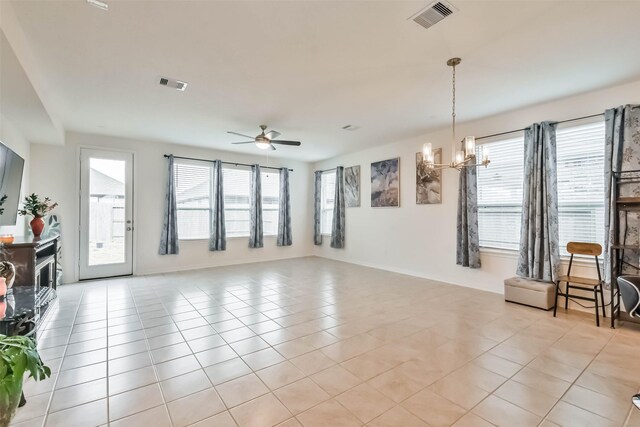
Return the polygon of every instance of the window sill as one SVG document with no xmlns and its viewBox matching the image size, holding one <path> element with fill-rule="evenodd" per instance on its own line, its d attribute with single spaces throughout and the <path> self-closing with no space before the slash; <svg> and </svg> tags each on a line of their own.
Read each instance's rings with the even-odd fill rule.
<svg viewBox="0 0 640 427">
<path fill-rule="evenodd" d="M 182 241 L 207 241 L 210 239 L 208 238 L 180 238 L 177 240 Z M 245 236 L 231 236 L 226 238 L 226 240 L 247 239 L 249 238 L 249 234 Z M 263 238 L 277 238 L 277 234 L 270 234 L 268 235 L 263 235 Z"/>
<path fill-rule="evenodd" d="M 518 250 L 501 249 L 495 248 L 481 247 L 480 250 L 481 255 L 487 255 L 494 257 L 517 260 L 518 258 Z M 573 265 L 583 267 L 594 267 L 595 262 L 592 257 L 588 256 L 575 255 L 574 258 Z M 561 264 L 568 264 L 570 256 L 565 255 L 561 255 Z M 599 257 L 600 263 L 601 268 L 602 266 L 602 257 Z"/>
</svg>

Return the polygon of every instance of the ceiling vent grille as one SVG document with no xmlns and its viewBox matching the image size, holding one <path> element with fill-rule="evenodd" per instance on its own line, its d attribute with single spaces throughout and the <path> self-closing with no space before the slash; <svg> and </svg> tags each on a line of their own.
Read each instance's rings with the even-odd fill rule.
<svg viewBox="0 0 640 427">
<path fill-rule="evenodd" d="M 177 80 L 169 78 L 164 77 L 160 77 L 159 85 L 160 83 L 160 85 L 168 87 L 173 88 L 179 91 L 184 91 L 186 88 L 188 84 L 187 82 Z"/>
<path fill-rule="evenodd" d="M 431 4 L 414 15 L 409 19 L 411 19 L 418 24 L 427 29 L 431 27 L 453 13 L 456 9 L 450 4 L 444 1 L 438 1 Z"/>
</svg>

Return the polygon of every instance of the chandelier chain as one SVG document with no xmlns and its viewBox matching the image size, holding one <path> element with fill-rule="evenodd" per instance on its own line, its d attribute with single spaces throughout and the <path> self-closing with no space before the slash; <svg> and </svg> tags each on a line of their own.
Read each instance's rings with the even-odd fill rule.
<svg viewBox="0 0 640 427">
<path fill-rule="evenodd" d="M 452 67 L 452 143 L 455 144 L 455 136 L 456 118 L 456 67 L 454 64 Z M 455 156 L 455 152 L 453 153 Z M 454 146 L 455 151 L 455 145 Z"/>
</svg>

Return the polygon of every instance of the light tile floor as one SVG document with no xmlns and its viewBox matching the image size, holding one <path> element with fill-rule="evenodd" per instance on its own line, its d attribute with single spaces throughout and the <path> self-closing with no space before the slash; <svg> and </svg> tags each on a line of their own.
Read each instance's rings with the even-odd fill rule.
<svg viewBox="0 0 640 427">
<path fill-rule="evenodd" d="M 640 411 L 631 410 L 630 397 L 640 388 L 640 329 L 628 324 L 616 329 L 594 326 L 592 317 L 585 313 L 553 314 L 504 302 L 501 295 L 318 258 L 297 259 L 160 275 L 89 282 L 61 287 L 57 307 L 49 318 L 38 344 L 43 358 L 54 373 L 49 381 L 25 383 L 28 404 L 19 410 L 12 426 L 222 426 L 443 426 L 640 426 Z"/>
</svg>

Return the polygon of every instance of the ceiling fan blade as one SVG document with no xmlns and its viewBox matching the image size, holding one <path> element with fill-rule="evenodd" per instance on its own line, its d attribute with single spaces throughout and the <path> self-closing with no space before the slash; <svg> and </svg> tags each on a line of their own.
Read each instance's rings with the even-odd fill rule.
<svg viewBox="0 0 640 427">
<path fill-rule="evenodd" d="M 270 140 L 276 138 L 281 135 L 278 131 L 272 130 L 271 130 L 264 135 Z"/>
<path fill-rule="evenodd" d="M 273 145 L 270 145 L 270 149 L 273 151 L 277 150 L 276 149 Z"/>
<path fill-rule="evenodd" d="M 253 140 L 256 138 L 251 136 L 250 136 L 235 132 L 231 131 L 227 131 L 227 133 L 252 139 Z"/>
<path fill-rule="evenodd" d="M 272 145 L 273 144 L 277 144 L 293 146 L 300 146 L 302 142 L 298 141 L 294 141 L 280 140 L 271 140 Z"/>
<path fill-rule="evenodd" d="M 233 142 L 230 144 L 248 144 L 255 143 L 255 141 L 248 141 L 244 142 Z"/>
</svg>

